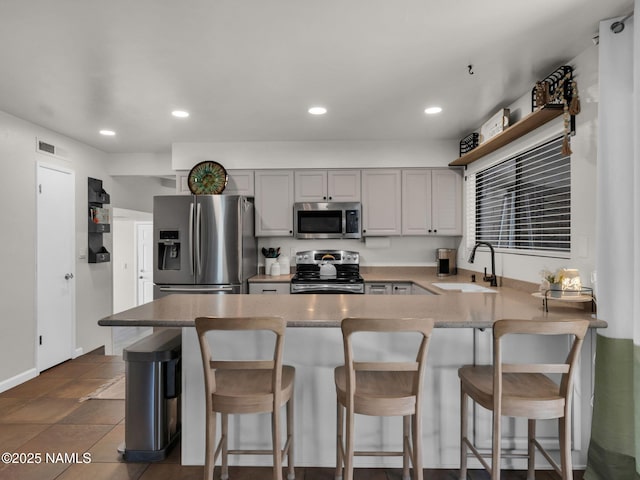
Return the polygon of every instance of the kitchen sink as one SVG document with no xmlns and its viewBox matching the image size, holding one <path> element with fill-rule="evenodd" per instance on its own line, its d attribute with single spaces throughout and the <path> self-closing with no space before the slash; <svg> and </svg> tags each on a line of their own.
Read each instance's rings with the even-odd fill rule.
<svg viewBox="0 0 640 480">
<path fill-rule="evenodd" d="M 474 283 L 433 283 L 433 285 L 441 289 L 446 290 L 453 290 L 460 291 L 464 293 L 497 293 L 497 290 L 493 289 Z"/>
</svg>

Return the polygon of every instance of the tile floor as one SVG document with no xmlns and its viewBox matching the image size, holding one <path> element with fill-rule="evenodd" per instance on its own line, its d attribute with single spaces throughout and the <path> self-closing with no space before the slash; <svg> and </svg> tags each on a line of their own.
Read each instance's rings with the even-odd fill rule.
<svg viewBox="0 0 640 480">
<path fill-rule="evenodd" d="M 151 464 L 122 462 L 116 447 L 124 441 L 124 400 L 79 400 L 125 370 L 121 357 L 105 356 L 97 351 L 64 363 L 19 386 L 0 394 L 0 452 L 10 452 L 42 455 L 42 462 L 34 464 L 0 464 L 0 480 L 85 480 L 181 480 L 202 479 L 203 467 L 181 466 L 179 445 L 164 462 Z M 356 469 L 355 480 L 401 480 L 401 469 Z M 237 467 L 230 469 L 230 479 L 235 480 L 271 479 L 269 468 Z M 296 480 L 333 480 L 333 469 L 297 467 Z M 457 470 L 425 470 L 425 480 L 458 480 Z M 46 461 L 45 454 L 76 454 L 69 464 L 58 458 L 53 461 Z M 503 472 L 502 480 L 525 480 L 525 472 Z M 469 471 L 469 480 L 489 479 L 488 475 L 482 471 Z M 550 480 L 557 477 L 548 472 L 540 470 L 535 477 L 539 480 Z M 582 472 L 574 472 L 574 480 L 582 480 Z M 85 453 L 90 455 L 90 463 L 83 463 Z"/>
</svg>

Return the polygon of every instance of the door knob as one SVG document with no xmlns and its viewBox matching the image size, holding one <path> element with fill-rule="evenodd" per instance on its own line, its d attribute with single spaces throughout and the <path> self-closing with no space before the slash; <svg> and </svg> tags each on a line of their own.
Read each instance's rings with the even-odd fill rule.
<svg viewBox="0 0 640 480">
<path fill-rule="evenodd" d="M 65 274 L 64 278 L 67 280 L 69 280 L 74 278 L 74 275 L 72 273 L 69 273 Z"/>
</svg>

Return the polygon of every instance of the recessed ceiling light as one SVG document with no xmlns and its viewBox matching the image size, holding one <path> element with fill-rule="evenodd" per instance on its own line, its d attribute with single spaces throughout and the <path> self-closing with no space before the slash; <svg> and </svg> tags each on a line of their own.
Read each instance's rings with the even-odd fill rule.
<svg viewBox="0 0 640 480">
<path fill-rule="evenodd" d="M 189 112 L 181 110 L 175 110 L 171 112 L 173 116 L 179 118 L 185 118 L 189 117 Z"/>
<path fill-rule="evenodd" d="M 322 115 L 327 113 L 327 109 L 325 107 L 319 106 L 315 106 L 308 109 L 308 113 L 312 114 L 313 115 Z"/>
<path fill-rule="evenodd" d="M 442 112 L 442 108 L 441 107 L 433 106 L 434 107 L 429 107 L 424 110 L 425 114 L 436 114 Z"/>
<path fill-rule="evenodd" d="M 116 132 L 112 130 L 104 129 L 102 130 L 100 130 L 99 133 L 104 136 L 115 136 L 116 134 Z"/>
</svg>

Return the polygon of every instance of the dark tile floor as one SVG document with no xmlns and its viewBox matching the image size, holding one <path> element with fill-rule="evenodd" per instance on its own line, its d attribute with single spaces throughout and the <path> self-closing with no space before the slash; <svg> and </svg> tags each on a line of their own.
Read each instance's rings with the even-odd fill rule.
<svg viewBox="0 0 640 480">
<path fill-rule="evenodd" d="M 179 445 L 164 462 L 151 464 L 123 462 L 116 449 L 124 441 L 124 421 L 125 409 L 123 400 L 80 400 L 110 379 L 124 371 L 124 364 L 121 357 L 104 356 L 99 352 L 93 352 L 64 363 L 19 386 L 0 394 L 0 453 L 33 454 L 31 460 L 37 462 L 36 453 L 42 454 L 41 463 L 21 464 L 0 464 L 0 480 L 86 480 L 181 480 L 202 479 L 203 467 L 181 466 Z M 230 475 L 231 480 L 255 480 L 271 478 L 271 469 L 264 467 L 231 467 Z M 401 480 L 401 469 L 356 469 L 355 480 Z M 334 480 L 333 469 L 297 467 L 296 480 Z M 458 480 L 457 470 L 425 470 L 425 480 Z M 502 472 L 502 480 L 525 480 L 525 471 Z M 490 477 L 483 471 L 470 471 L 468 478 L 472 480 L 484 480 Z M 76 454 L 75 458 L 65 460 L 57 457 L 50 461 L 44 456 L 48 454 Z M 549 472 L 539 471 L 536 475 L 537 480 L 549 480 L 557 478 Z M 582 472 L 574 472 L 574 480 L 582 480 Z M 90 463 L 84 463 L 84 454 L 90 454 Z"/>
</svg>

